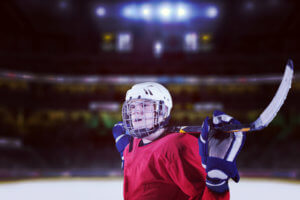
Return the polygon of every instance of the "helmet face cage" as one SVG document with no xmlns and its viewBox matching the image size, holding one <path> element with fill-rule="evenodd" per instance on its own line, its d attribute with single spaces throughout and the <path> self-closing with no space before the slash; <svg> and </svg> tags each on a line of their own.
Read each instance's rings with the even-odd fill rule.
<svg viewBox="0 0 300 200">
<path fill-rule="evenodd" d="M 164 127 L 166 125 L 165 121 L 166 121 L 168 109 L 165 105 L 163 101 L 152 100 L 146 99 L 134 99 L 127 101 L 123 104 L 122 111 L 123 124 L 125 125 L 125 129 L 134 137 L 138 138 L 142 138 L 147 136 L 155 132 L 159 129 Z"/>
</svg>

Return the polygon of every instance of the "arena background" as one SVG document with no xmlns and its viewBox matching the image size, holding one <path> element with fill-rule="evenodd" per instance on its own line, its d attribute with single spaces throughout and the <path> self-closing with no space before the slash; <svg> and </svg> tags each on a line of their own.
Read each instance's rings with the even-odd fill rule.
<svg viewBox="0 0 300 200">
<path fill-rule="evenodd" d="M 297 69 L 300 62 L 300 17 L 296 0 L 237 0 L 221 1 L 217 0 L 205 1 L 144 1 L 56 0 L 48 1 L 26 0 L 6 0 L 0 2 L 0 175 L 2 181 L 0 185 L 0 195 L 5 199 L 67 199 L 122 199 L 122 174 L 119 155 L 115 148 L 111 130 L 114 124 L 121 120 L 121 108 L 126 92 L 133 84 L 146 81 L 156 81 L 165 85 L 171 92 L 174 103 L 170 125 L 200 125 L 206 116 L 210 116 L 215 109 L 222 110 L 245 123 L 254 121 L 272 99 L 279 85 L 287 59 L 293 59 L 295 66 L 295 75 L 291 90 L 282 108 L 268 128 L 261 131 L 247 134 L 246 143 L 237 161 L 242 179 L 240 184 L 231 183 L 233 199 L 241 199 L 244 193 L 253 193 L 249 198 L 266 199 L 262 194 L 274 194 L 273 199 L 299 194 L 300 164 L 300 115 L 299 111 L 300 89 L 300 77 Z"/>
</svg>

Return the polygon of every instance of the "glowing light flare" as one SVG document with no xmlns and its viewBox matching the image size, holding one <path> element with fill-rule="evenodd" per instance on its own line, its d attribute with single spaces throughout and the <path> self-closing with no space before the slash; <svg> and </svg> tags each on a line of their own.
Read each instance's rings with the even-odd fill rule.
<svg viewBox="0 0 300 200">
<path fill-rule="evenodd" d="M 96 14 L 100 17 L 104 17 L 106 14 L 106 10 L 103 6 L 99 6 L 96 10 Z"/>
<path fill-rule="evenodd" d="M 209 34 L 203 34 L 201 37 L 202 41 L 208 43 L 206 42 L 210 42 L 212 38 L 213 37 Z"/>
<path fill-rule="evenodd" d="M 32 75 L 24 74 L 21 76 L 21 78 L 26 79 L 33 79 L 34 77 Z"/>
<path fill-rule="evenodd" d="M 83 82 L 88 83 L 95 83 L 99 81 L 99 79 L 100 78 L 96 77 L 90 76 L 92 77 L 85 77 L 83 78 Z"/>
<path fill-rule="evenodd" d="M 187 33 L 184 37 L 184 49 L 188 52 L 196 52 L 198 49 L 198 37 L 197 33 L 193 32 L 189 33 Z"/>
<path fill-rule="evenodd" d="M 156 52 L 160 52 L 162 49 L 162 44 L 160 42 L 156 42 L 155 44 L 155 48 Z"/>
<path fill-rule="evenodd" d="M 161 5 L 159 9 L 159 13 L 163 20 L 169 20 L 171 18 L 172 12 L 171 6 L 167 4 L 163 5 Z"/>
<path fill-rule="evenodd" d="M 162 16 L 167 17 L 169 17 L 171 13 L 171 9 L 167 8 L 162 8 L 161 11 Z"/>
<path fill-rule="evenodd" d="M 121 52 L 126 52 L 131 51 L 132 47 L 132 35 L 129 33 L 119 33 L 117 37 L 117 50 Z"/>
<path fill-rule="evenodd" d="M 139 4 L 137 3 L 126 5 L 122 8 L 121 15 L 126 18 L 130 19 L 141 20 L 161 21 L 164 22 L 178 22 L 187 20 L 198 17 L 201 18 L 216 18 L 219 14 L 219 10 L 217 6 L 212 4 L 204 4 L 197 7 L 197 5 L 193 5 L 188 3 L 172 3 L 168 2 L 166 3 L 145 3 Z"/>
<path fill-rule="evenodd" d="M 178 8 L 177 13 L 178 16 L 181 17 L 186 15 L 186 10 L 183 8 Z"/>
<path fill-rule="evenodd" d="M 151 19 L 152 17 L 152 7 L 149 5 L 143 5 L 141 8 L 141 13 L 143 17 L 143 18 L 147 19 Z"/>
<path fill-rule="evenodd" d="M 157 41 L 154 43 L 153 52 L 154 50 L 154 54 L 156 57 L 160 57 L 163 51 L 163 45 L 161 41 Z"/>
<path fill-rule="evenodd" d="M 106 33 L 103 35 L 103 39 L 105 42 L 109 42 L 112 41 L 114 36 L 112 36 L 114 35 L 110 33 Z"/>
<path fill-rule="evenodd" d="M 124 7 L 122 12 L 124 17 L 129 18 L 137 18 L 138 16 L 137 7 L 134 5 L 129 5 L 125 7 Z"/>
<path fill-rule="evenodd" d="M 216 18 L 218 15 L 218 9 L 216 7 L 212 6 L 211 6 L 207 8 L 206 13 L 207 17 L 212 18 Z"/>
<path fill-rule="evenodd" d="M 186 5 L 180 4 L 176 6 L 176 18 L 179 20 L 185 19 L 189 17 L 189 14 L 190 10 Z"/>
</svg>

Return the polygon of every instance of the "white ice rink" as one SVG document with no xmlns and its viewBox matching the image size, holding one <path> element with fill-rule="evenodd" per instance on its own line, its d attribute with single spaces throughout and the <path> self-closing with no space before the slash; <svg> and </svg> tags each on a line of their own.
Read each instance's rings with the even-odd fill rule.
<svg viewBox="0 0 300 200">
<path fill-rule="evenodd" d="M 122 179 L 45 179 L 43 180 L 24 181 L 14 182 L 0 182 L 0 199 L 3 200 L 122 200 Z M 263 200 L 270 199 L 274 200 L 291 199 L 300 199 L 300 183 L 292 183 L 279 181 L 254 179 L 247 179 L 243 178 L 238 185 L 231 182 L 230 186 L 231 190 L 231 200 Z"/>
</svg>

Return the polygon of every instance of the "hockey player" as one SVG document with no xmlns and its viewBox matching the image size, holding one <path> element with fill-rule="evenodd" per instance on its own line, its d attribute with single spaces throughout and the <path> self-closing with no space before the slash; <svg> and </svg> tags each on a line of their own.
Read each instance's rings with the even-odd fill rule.
<svg viewBox="0 0 300 200">
<path fill-rule="evenodd" d="M 202 134 L 197 138 L 186 128 L 175 129 L 167 126 L 170 118 L 170 114 L 172 107 L 172 99 L 168 90 L 163 86 L 157 83 L 149 82 L 134 85 L 131 89 L 127 91 L 125 103 L 123 104 L 122 113 L 123 122 L 117 123 L 113 129 L 113 133 L 117 148 L 121 155 L 124 169 L 124 200 L 158 200 L 211 199 L 217 199 L 222 200 L 229 199 L 228 179 L 233 178 L 237 183 L 239 179 L 237 168 L 235 163 L 236 157 L 243 145 L 245 138 L 243 133 L 224 133 L 216 131 L 215 127 L 230 123 L 238 123 L 235 119 L 219 111 L 214 112 L 212 119 L 207 117 L 203 122 L 201 130 L 195 130 Z"/>
</svg>

